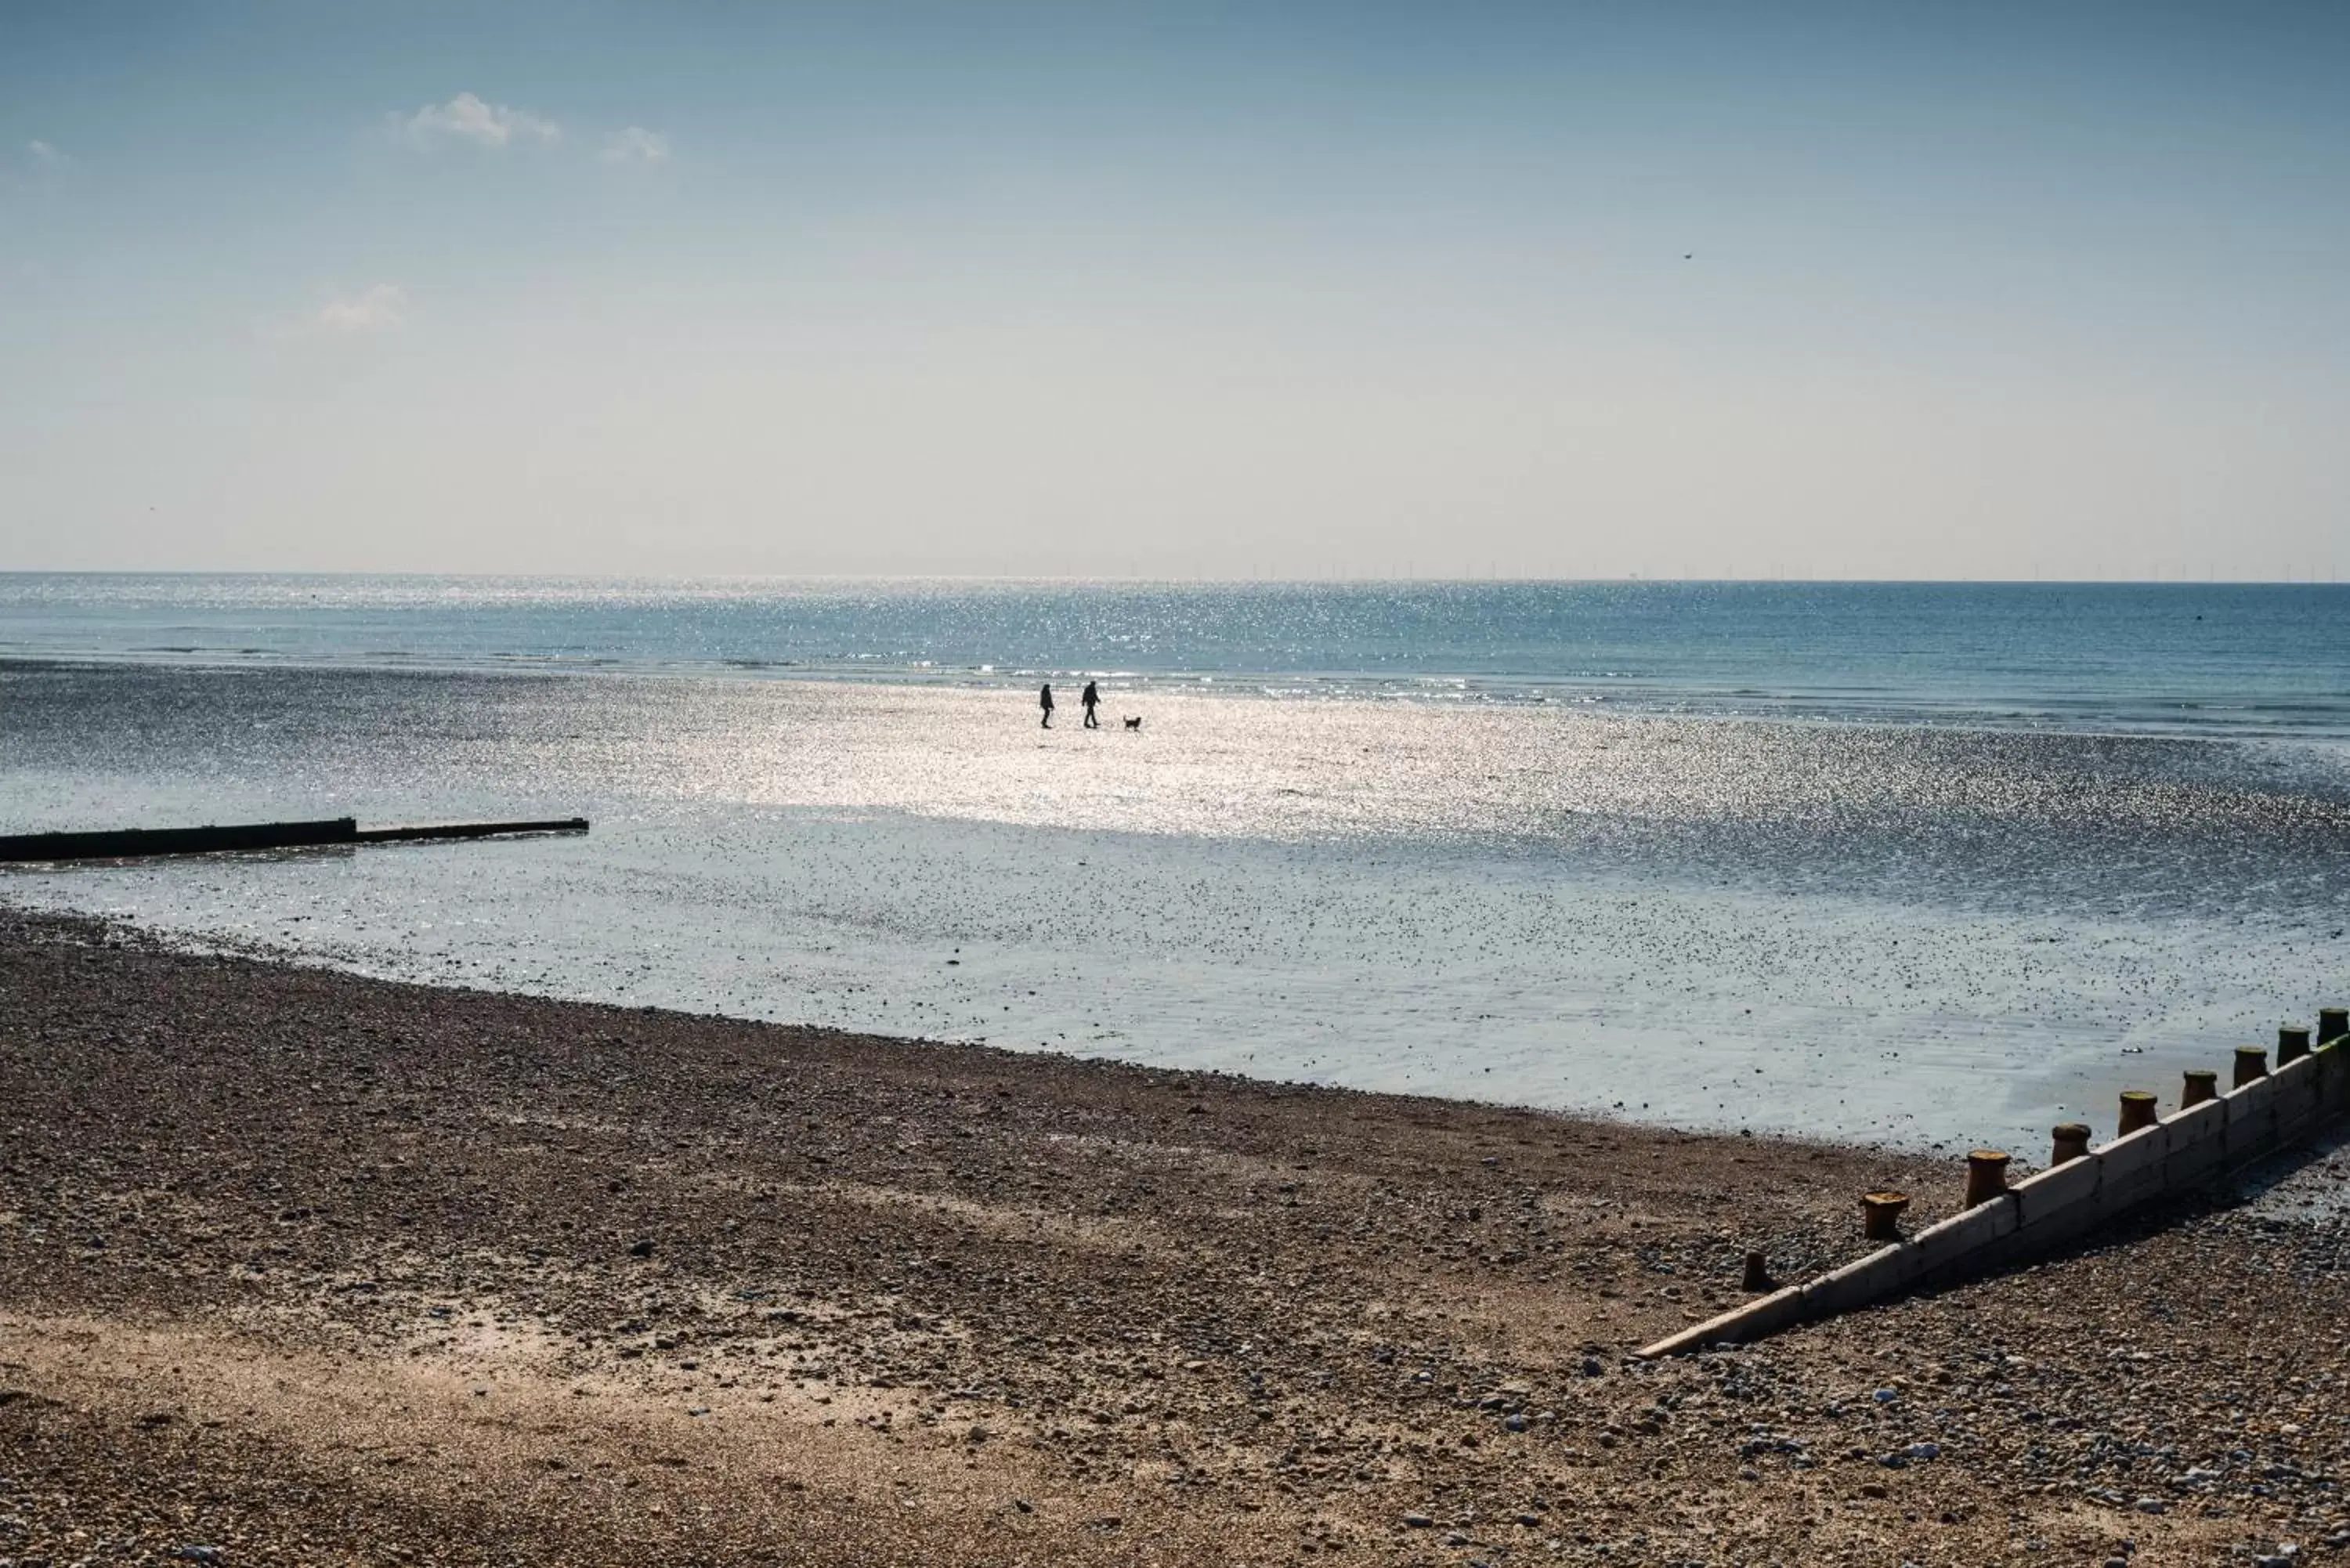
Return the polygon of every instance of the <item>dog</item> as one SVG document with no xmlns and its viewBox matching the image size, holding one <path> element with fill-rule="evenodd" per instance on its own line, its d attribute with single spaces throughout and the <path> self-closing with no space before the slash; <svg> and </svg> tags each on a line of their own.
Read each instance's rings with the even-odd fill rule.
<svg viewBox="0 0 2350 1568">
<path fill-rule="evenodd" d="M 1139 732 L 1143 722 L 1142 717 L 1138 716 L 1125 718 L 1123 722 L 1125 729 L 1130 732 Z"/>
</svg>

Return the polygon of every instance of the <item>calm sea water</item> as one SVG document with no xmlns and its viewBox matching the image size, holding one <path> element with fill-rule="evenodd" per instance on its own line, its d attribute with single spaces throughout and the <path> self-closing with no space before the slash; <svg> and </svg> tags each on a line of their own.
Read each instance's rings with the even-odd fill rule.
<svg viewBox="0 0 2350 1568">
<path fill-rule="evenodd" d="M 1244 585 L 689 582 L 414 577 L 0 575 L 0 655 L 456 668 L 592 669 L 987 682 L 1105 672 L 1152 683 L 1205 680 L 1285 693 L 1426 695 L 1601 702 L 1685 711 L 2043 724 L 2061 727 L 2350 734 L 2350 586 L 1542 583 L 1523 584 Z"/>
<path fill-rule="evenodd" d="M 369 821 L 585 812 L 589 837 L 0 873 L 0 899 L 120 915 L 200 942 L 276 950 L 379 973 L 1729 1126 L 1929 1143 L 2008 1140 L 2033 1153 L 2060 1116 L 2107 1123 L 2119 1087 L 2157 1087 L 2350 992 L 2350 589 L 2321 587 L 1586 585 L 1406 586 L 865 585 L 0 576 L 0 829 L 355 814 Z M 1034 685 L 1092 673 L 1139 731 L 1036 722 Z"/>
</svg>

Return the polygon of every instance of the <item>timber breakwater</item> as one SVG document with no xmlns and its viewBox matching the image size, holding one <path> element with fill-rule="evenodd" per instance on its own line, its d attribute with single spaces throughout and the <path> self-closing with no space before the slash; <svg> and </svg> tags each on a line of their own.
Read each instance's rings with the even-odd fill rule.
<svg viewBox="0 0 2350 1568">
<path fill-rule="evenodd" d="M 0 836 L 0 863 L 30 863 L 211 854 L 430 840 L 446 840 L 547 834 L 586 834 L 590 826 L 587 818 L 421 825 L 361 828 L 354 817 L 160 829 L 128 829 Z"/>
<path fill-rule="evenodd" d="M 2321 1009 L 2317 1027 L 2281 1026 L 2273 1069 L 2265 1046 L 2243 1045 L 2234 1052 L 2230 1087 L 2222 1094 L 2214 1069 L 2188 1070 L 2174 1114 L 2162 1116 L 2155 1095 L 2139 1089 L 2122 1093 L 2116 1138 L 2093 1148 L 2087 1125 L 2069 1122 L 2054 1127 L 2048 1167 L 2011 1185 L 2006 1177 L 2012 1157 L 2002 1149 L 1976 1149 L 1967 1157 L 1965 1209 L 1906 1238 L 1898 1230 L 1908 1194 L 1877 1190 L 1861 1198 L 1866 1235 L 1889 1244 L 1800 1284 L 1783 1287 L 1644 1347 L 1638 1354 L 1650 1358 L 1755 1339 L 1868 1304 L 1905 1291 L 1944 1285 L 2018 1263 L 2105 1227 L 2145 1204 L 2200 1188 L 2296 1145 L 2350 1111 L 2350 1009 Z M 1748 1288 L 1770 1289 L 1756 1259 L 1750 1259 Z"/>
</svg>

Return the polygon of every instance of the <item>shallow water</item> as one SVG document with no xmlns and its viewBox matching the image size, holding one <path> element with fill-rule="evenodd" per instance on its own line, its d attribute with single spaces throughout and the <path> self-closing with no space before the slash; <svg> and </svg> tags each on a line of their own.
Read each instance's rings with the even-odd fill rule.
<svg viewBox="0 0 2350 1568">
<path fill-rule="evenodd" d="M 2052 1121 L 2077 1114 L 2106 1126 L 2118 1088 L 2158 1087 L 2345 990 L 2350 775 L 2339 749 L 2284 741 L 1605 714 L 1544 705 L 1230 697 L 1154 688 L 1143 732 L 1038 729 L 1025 688 L 624 675 L 543 675 L 118 662 L 0 666 L 0 830 L 356 814 L 366 821 L 586 813 L 588 838 L 381 848 L 0 874 L 0 898 L 120 915 L 213 941 L 276 946 L 372 972 L 1623 1114 L 1665 1121 L 1929 1143 L 2001 1140 L 2036 1155 Z"/>
<path fill-rule="evenodd" d="M 1113 674 L 1129 692 L 1204 683 L 1277 695 L 1587 704 L 1653 711 L 2350 739 L 2350 586 L 2190 584 L 1480 583 L 1252 584 L 883 582 L 0 573 L 0 655 L 387 668 L 604 670 L 1029 686 L 1040 680 Z"/>
</svg>

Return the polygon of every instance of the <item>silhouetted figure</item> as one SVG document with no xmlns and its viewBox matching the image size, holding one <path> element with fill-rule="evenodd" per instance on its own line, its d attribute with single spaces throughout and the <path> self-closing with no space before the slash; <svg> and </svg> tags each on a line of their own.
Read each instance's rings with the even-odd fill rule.
<svg viewBox="0 0 2350 1568">
<path fill-rule="evenodd" d="M 1083 726 L 1087 728 L 1098 728 L 1096 711 L 1099 701 L 1096 683 L 1089 680 L 1083 689 L 1081 695 L 1081 704 L 1084 712 Z"/>
<path fill-rule="evenodd" d="M 1055 706 L 1052 689 L 1048 681 L 1041 687 L 1040 704 L 1042 711 L 1042 727 L 1050 729 Z"/>
</svg>

